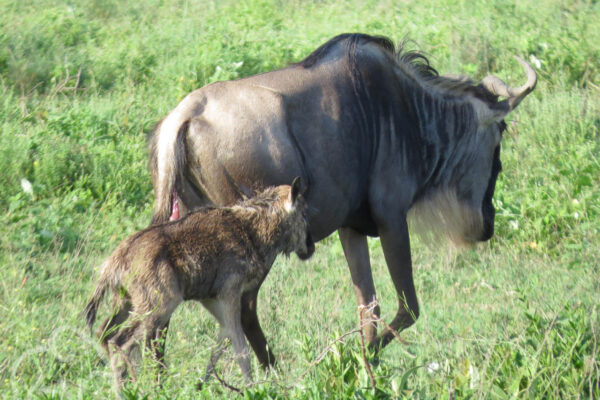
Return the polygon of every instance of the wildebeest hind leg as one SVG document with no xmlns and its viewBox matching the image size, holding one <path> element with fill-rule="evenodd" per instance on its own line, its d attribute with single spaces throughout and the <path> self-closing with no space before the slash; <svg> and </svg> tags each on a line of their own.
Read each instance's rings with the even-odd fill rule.
<svg viewBox="0 0 600 400">
<path fill-rule="evenodd" d="M 372 344 L 375 339 L 377 331 L 377 325 L 375 321 L 379 314 L 379 306 L 371 303 L 376 300 L 376 295 L 373 281 L 369 255 L 368 245 L 366 236 L 362 235 L 350 228 L 340 228 L 338 231 L 340 239 L 349 268 L 357 299 L 360 319 L 367 342 Z"/>
<path fill-rule="evenodd" d="M 198 185 L 194 180 L 194 177 L 192 173 L 186 169 L 185 171 L 182 171 L 177 181 L 176 188 L 176 192 L 179 202 L 178 201 L 180 216 L 182 217 L 186 215 L 190 212 L 200 207 L 205 206 L 210 204 L 210 201 L 197 189 Z"/>
<path fill-rule="evenodd" d="M 388 327 L 381 332 L 371 346 L 377 350 L 386 346 L 390 341 L 394 339 L 394 331 L 400 331 L 410 326 L 415 322 L 419 315 L 419 308 L 413 280 L 409 235 L 406 220 L 402 220 L 387 224 L 385 228 L 380 227 L 380 235 L 381 243 L 385 259 L 393 282 L 398 295 L 399 307 L 396 315 Z"/>
</svg>

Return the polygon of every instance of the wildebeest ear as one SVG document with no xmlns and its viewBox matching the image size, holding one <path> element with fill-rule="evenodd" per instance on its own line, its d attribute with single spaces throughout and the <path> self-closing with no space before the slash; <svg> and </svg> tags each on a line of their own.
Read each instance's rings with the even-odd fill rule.
<svg viewBox="0 0 600 400">
<path fill-rule="evenodd" d="M 472 101 L 476 114 L 477 119 L 479 124 L 483 126 L 487 126 L 494 122 L 498 122 L 504 118 L 510 111 L 508 104 L 506 100 L 495 104 L 490 105 L 478 99 L 473 99 Z"/>
<path fill-rule="evenodd" d="M 294 205 L 295 205 L 297 198 L 300 194 L 303 194 L 302 186 L 302 182 L 300 177 L 296 177 L 293 181 L 291 187 L 290 196 L 290 200 L 293 206 Z"/>
</svg>

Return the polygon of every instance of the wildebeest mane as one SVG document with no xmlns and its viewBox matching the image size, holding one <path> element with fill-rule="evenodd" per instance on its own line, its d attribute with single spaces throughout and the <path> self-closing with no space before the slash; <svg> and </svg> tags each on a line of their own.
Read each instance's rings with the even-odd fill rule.
<svg viewBox="0 0 600 400">
<path fill-rule="evenodd" d="M 331 50 L 333 48 L 342 42 L 346 41 L 349 52 L 351 52 L 355 45 L 359 42 L 366 42 L 375 44 L 386 51 L 393 53 L 395 52 L 395 47 L 393 43 L 389 38 L 382 36 L 373 36 L 357 33 L 344 33 L 346 34 L 341 34 L 331 39 L 319 47 L 303 60 L 296 64 L 306 68 L 311 68 L 326 56 Z"/>
<path fill-rule="evenodd" d="M 455 96 L 465 94 L 471 94 L 489 103 L 495 103 L 498 98 L 466 76 L 457 76 L 453 77 L 441 76 L 435 68 L 431 66 L 430 62 L 425 54 L 417 50 L 406 50 L 407 45 L 412 41 L 405 38 L 396 46 L 390 38 L 383 36 L 374 36 L 358 33 L 344 33 L 331 39 L 319 47 L 304 59 L 295 65 L 308 69 L 313 67 L 330 53 L 332 49 L 343 43 L 346 45 L 348 58 L 351 64 L 350 69 L 353 80 L 357 78 L 356 74 L 361 66 L 354 64 L 357 58 L 354 53 L 357 45 L 367 43 L 375 45 L 392 56 L 398 64 L 409 68 L 422 83 L 430 88 L 437 89 L 449 96 Z"/>
</svg>

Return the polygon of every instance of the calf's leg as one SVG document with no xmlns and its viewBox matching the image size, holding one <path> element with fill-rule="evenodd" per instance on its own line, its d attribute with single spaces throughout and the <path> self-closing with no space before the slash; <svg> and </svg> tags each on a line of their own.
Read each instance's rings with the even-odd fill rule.
<svg viewBox="0 0 600 400">
<path fill-rule="evenodd" d="M 216 364 L 224 351 L 226 347 L 226 338 L 223 334 L 222 328 L 216 346 L 211 353 L 209 361 L 207 365 L 205 373 L 203 378 L 198 382 L 196 386 L 198 390 L 202 389 L 204 383 L 206 383 L 210 378 L 216 366 Z"/>
<path fill-rule="evenodd" d="M 251 382 L 252 378 L 251 369 L 250 355 L 247 343 L 243 331 L 241 317 L 241 300 L 229 302 L 226 306 L 226 312 L 224 318 L 224 325 L 223 327 L 233 346 L 237 361 L 242 371 L 244 377 L 247 383 Z"/>
<path fill-rule="evenodd" d="M 118 327 L 122 325 L 128 318 L 131 310 L 131 303 L 127 301 L 123 301 L 119 306 L 115 312 L 101 324 L 97 331 L 97 335 L 104 350 L 108 353 L 108 341 L 118 333 Z"/>
<path fill-rule="evenodd" d="M 154 330 L 151 340 L 150 346 L 153 352 L 154 357 L 160 369 L 162 370 L 166 369 L 166 365 L 164 361 L 165 350 L 166 344 L 166 340 L 169 324 L 168 320 L 167 323 L 158 325 Z"/>
<path fill-rule="evenodd" d="M 213 300 L 213 299 L 202 300 L 202 303 L 218 321 L 221 327 L 217 346 L 213 351 L 203 379 L 197 385 L 198 389 L 202 389 L 203 383 L 207 382 L 214 369 L 217 362 L 226 347 L 225 340 L 229 338 L 233 346 L 237 361 L 247 382 L 251 381 L 251 367 L 248 347 L 244 335 L 241 318 L 241 301 L 240 296 L 231 295 L 226 299 Z"/>
<path fill-rule="evenodd" d="M 156 368 L 155 370 L 156 374 L 155 378 L 157 383 L 161 385 L 162 374 L 166 371 L 167 367 L 164 358 L 165 354 L 166 338 L 168 330 L 169 322 L 156 321 L 151 326 L 147 327 L 146 336 L 146 346 L 152 354 L 153 360 L 156 364 Z"/>
<path fill-rule="evenodd" d="M 122 387 L 124 381 L 127 377 L 127 371 L 129 371 L 134 381 L 136 380 L 135 369 L 135 363 L 130 357 L 132 351 L 136 349 L 140 340 L 144 338 L 139 329 L 142 322 L 136 321 L 129 326 L 122 328 L 118 328 L 114 335 L 107 343 L 108 353 L 113 373 L 116 393 L 119 393 Z"/>
<path fill-rule="evenodd" d="M 241 306 L 242 307 L 241 316 L 241 321 L 243 330 L 262 367 L 267 368 L 275 365 L 275 358 L 273 353 L 267 342 L 259 322 L 257 314 L 257 297 L 260 283 L 257 288 L 243 294 Z"/>
</svg>

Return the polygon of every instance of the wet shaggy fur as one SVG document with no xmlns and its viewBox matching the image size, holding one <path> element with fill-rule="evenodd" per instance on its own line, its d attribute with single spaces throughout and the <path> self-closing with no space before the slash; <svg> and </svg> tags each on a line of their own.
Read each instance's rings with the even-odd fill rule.
<svg viewBox="0 0 600 400">
<path fill-rule="evenodd" d="M 265 278 L 277 255 L 295 252 L 302 258 L 308 258 L 314 250 L 305 218 L 306 205 L 299 191 L 299 180 L 291 186 L 285 185 L 267 189 L 256 196 L 231 207 L 201 209 L 177 221 L 151 227 L 134 234 L 122 242 L 103 265 L 97 287 L 85 310 L 87 324 L 92 328 L 101 299 L 108 290 L 112 293 L 114 312 L 100 327 L 98 335 L 111 360 L 117 389 L 129 369 L 135 379 L 131 353 L 142 342 L 151 349 L 161 365 L 164 354 L 160 342 L 165 336 L 171 315 L 180 303 L 187 300 L 199 300 L 217 319 L 221 327 L 221 343 L 226 337 L 231 340 L 242 371 L 248 381 L 251 376 L 249 355 L 241 324 L 241 299 L 244 292 L 257 289 Z M 205 378 L 209 376 L 223 348 L 222 343 L 217 352 L 212 355 Z"/>
</svg>

